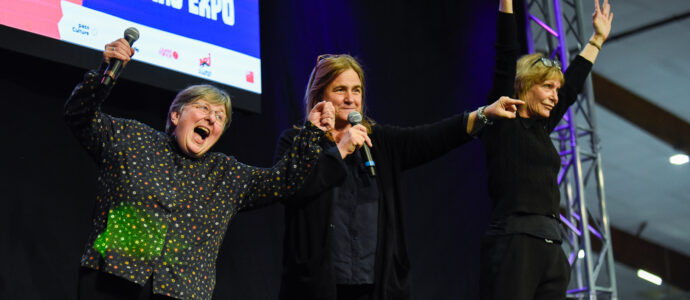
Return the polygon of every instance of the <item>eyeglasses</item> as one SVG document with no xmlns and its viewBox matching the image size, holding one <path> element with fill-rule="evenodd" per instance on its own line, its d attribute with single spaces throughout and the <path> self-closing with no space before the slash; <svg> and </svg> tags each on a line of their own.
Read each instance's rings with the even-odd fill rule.
<svg viewBox="0 0 690 300">
<path fill-rule="evenodd" d="M 538 62 L 542 62 L 543 65 L 547 67 L 555 67 L 561 70 L 561 66 L 560 62 L 556 60 L 552 60 L 548 58 L 544 57 L 541 57 L 535 61 L 530 67 L 530 68 L 537 64 Z"/>
<path fill-rule="evenodd" d="M 206 117 L 212 113 L 213 113 L 217 121 L 224 124 L 226 116 L 224 112 L 222 111 L 215 111 L 210 108 L 207 104 L 203 103 L 192 103 L 191 106 L 197 109 L 202 112 Z"/>
</svg>

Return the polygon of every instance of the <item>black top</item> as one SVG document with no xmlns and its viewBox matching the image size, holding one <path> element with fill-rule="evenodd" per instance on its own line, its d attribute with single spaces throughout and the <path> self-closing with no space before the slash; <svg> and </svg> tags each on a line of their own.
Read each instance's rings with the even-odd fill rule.
<svg viewBox="0 0 690 300">
<path fill-rule="evenodd" d="M 374 284 L 374 269 L 377 232 L 377 225 L 379 193 L 375 178 L 369 174 L 369 170 L 365 168 L 361 148 L 344 159 L 347 174 L 344 183 L 336 187 L 332 218 L 333 240 L 331 250 L 337 284 Z"/>
<path fill-rule="evenodd" d="M 516 118 L 496 120 L 493 125 L 486 127 L 480 135 L 486 152 L 488 174 L 489 194 L 493 204 L 489 234 L 522 232 L 550 239 L 560 239 L 558 223 L 560 196 L 557 178 L 560 167 L 560 158 L 549 136 L 570 106 L 577 98 L 593 65 L 581 56 L 576 56 L 565 73 L 565 83 L 558 93 L 559 101 L 550 113 L 549 118 L 533 119 Z M 513 14 L 499 13 L 496 49 L 496 62 L 492 88 L 487 98 L 487 103 L 492 103 L 501 96 L 514 96 L 514 85 L 518 47 L 515 21 Z"/>
<path fill-rule="evenodd" d="M 311 171 L 322 149 L 317 145 L 324 133 L 310 123 L 297 135 L 293 144 L 272 168 L 260 168 L 246 165 L 229 156 L 219 153 L 206 153 L 198 158 L 188 157 L 179 150 L 176 141 L 165 134 L 135 120 L 116 118 L 101 112 L 101 106 L 112 88 L 99 85 L 102 72 L 89 71 L 65 104 L 65 120 L 78 140 L 98 165 L 98 185 L 91 232 L 80 265 L 118 276 L 143 286 L 149 277 L 153 275 L 153 292 L 183 299 L 211 299 L 215 283 L 215 265 L 218 251 L 231 218 L 242 209 L 268 204 L 279 198 L 289 196 L 299 189 L 303 180 Z"/>
<path fill-rule="evenodd" d="M 370 149 L 376 165 L 376 181 L 380 196 L 378 204 L 377 244 L 375 260 L 374 299 L 409 299 L 409 262 L 403 229 L 402 194 L 401 190 L 402 172 L 438 157 L 473 139 L 466 133 L 467 115 L 457 115 L 431 124 L 407 128 L 376 124 L 373 128 L 370 137 L 374 146 Z M 320 161 L 302 189 L 295 194 L 285 206 L 285 232 L 282 281 L 280 299 L 336 299 L 336 281 L 331 251 L 333 232 L 331 228 L 333 207 L 338 186 L 345 182 L 346 168 L 342 160 L 338 162 L 328 161 L 324 163 Z M 276 154 L 281 155 L 289 148 L 297 129 L 288 129 L 281 135 Z M 326 181 L 336 182 L 327 190 L 311 188 L 311 182 L 317 183 Z M 326 150 L 322 156 L 338 152 L 327 150 L 336 146 L 333 142 L 323 139 L 321 145 Z"/>
</svg>

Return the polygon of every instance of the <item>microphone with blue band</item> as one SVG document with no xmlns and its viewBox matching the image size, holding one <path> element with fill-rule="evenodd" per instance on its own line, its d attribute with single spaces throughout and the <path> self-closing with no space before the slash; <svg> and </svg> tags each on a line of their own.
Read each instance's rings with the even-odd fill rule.
<svg viewBox="0 0 690 300">
<path fill-rule="evenodd" d="M 373 160 L 370 149 L 366 143 L 361 146 L 364 152 L 365 160 L 364 164 L 370 172 L 371 176 L 376 176 L 375 167 L 375 163 Z M 348 120 L 350 124 L 354 126 L 362 123 L 362 116 L 358 111 L 353 111 L 348 114 Z"/>
</svg>

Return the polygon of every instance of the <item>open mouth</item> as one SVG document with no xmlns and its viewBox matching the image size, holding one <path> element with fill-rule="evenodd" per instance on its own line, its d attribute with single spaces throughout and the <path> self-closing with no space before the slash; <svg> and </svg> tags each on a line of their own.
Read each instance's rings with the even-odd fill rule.
<svg viewBox="0 0 690 300">
<path fill-rule="evenodd" d="M 204 127 L 195 127 L 194 130 L 195 133 L 199 134 L 199 137 L 200 135 L 202 139 L 206 139 L 210 134 L 210 130 Z"/>
</svg>

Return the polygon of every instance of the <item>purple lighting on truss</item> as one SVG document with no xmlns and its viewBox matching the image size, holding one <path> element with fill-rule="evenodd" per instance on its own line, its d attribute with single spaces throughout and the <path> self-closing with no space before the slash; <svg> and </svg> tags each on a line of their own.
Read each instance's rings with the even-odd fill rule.
<svg viewBox="0 0 690 300">
<path fill-rule="evenodd" d="M 577 254 L 577 252 L 572 252 L 574 253 L 571 253 L 568 259 L 570 266 L 572 267 L 576 256 Z"/>
<path fill-rule="evenodd" d="M 582 234 L 581 231 L 577 229 L 577 227 L 573 225 L 570 221 L 561 214 L 560 215 L 560 220 L 568 227 L 579 236 L 583 235 Z"/>
<path fill-rule="evenodd" d="M 588 225 L 589 231 L 596 236 L 601 240 L 603 240 L 603 238 L 601 234 L 593 227 L 590 225 Z M 581 221 L 581 217 L 579 215 L 575 214 L 573 216 L 579 221 Z M 563 219 L 564 218 L 561 214 L 561 218 Z"/>
<path fill-rule="evenodd" d="M 583 292 L 588 291 L 588 288 L 584 287 L 586 288 L 582 288 L 570 290 L 567 291 L 567 294 L 574 294 Z"/>
<path fill-rule="evenodd" d="M 542 21 L 535 17 L 534 15 L 530 14 L 529 15 L 530 19 L 531 19 L 551 34 L 556 37 L 559 37 L 558 33 L 557 33 L 546 24 Z"/>
<path fill-rule="evenodd" d="M 560 220 L 569 228 L 579 236 L 581 236 L 582 232 L 573 224 L 565 217 L 561 214 L 560 215 Z M 601 240 L 603 240 L 602 236 L 595 228 L 588 224 L 588 228 L 590 232 L 596 236 Z M 573 216 L 577 219 L 580 220 L 579 216 L 575 215 Z"/>
<path fill-rule="evenodd" d="M 588 226 L 590 231 L 590 232 L 596 236 L 601 240 L 603 240 L 603 238 L 601 234 L 594 228 L 590 225 Z"/>
</svg>

